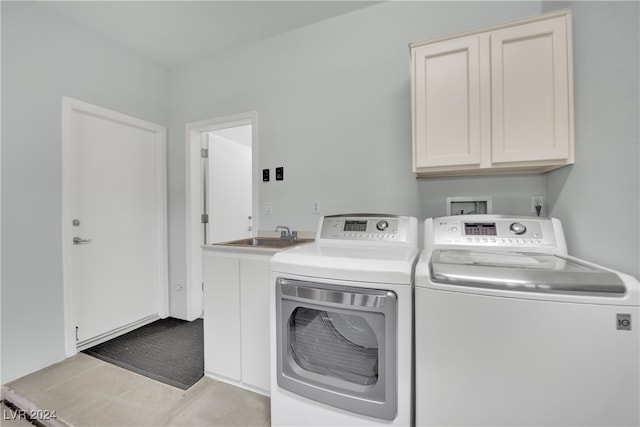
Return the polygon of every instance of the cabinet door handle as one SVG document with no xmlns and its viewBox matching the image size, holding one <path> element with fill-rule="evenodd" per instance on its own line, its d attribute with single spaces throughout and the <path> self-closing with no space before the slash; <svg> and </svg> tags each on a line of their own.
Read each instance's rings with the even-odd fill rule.
<svg viewBox="0 0 640 427">
<path fill-rule="evenodd" d="M 77 236 L 73 238 L 73 244 L 75 245 L 86 244 L 91 243 L 92 239 L 82 239 L 81 237 L 77 237 Z"/>
</svg>

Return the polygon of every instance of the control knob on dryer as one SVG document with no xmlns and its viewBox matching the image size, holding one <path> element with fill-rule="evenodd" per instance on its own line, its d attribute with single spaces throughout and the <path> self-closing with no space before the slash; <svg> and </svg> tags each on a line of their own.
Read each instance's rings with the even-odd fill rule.
<svg viewBox="0 0 640 427">
<path fill-rule="evenodd" d="M 387 229 L 389 226 L 389 225 L 388 221 L 384 220 L 380 220 L 376 225 L 376 227 L 379 231 L 383 231 Z"/>
<path fill-rule="evenodd" d="M 515 222 L 517 223 L 512 223 L 510 226 L 510 231 L 518 235 L 520 235 L 526 232 L 526 228 L 523 224 L 519 223 Z"/>
</svg>

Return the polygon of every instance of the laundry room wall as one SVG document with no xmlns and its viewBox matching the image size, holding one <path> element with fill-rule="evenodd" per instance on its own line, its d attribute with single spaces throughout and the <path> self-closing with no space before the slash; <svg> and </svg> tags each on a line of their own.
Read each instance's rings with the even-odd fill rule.
<svg viewBox="0 0 640 427">
<path fill-rule="evenodd" d="M 167 125 L 169 72 L 75 25 L 57 17 L 35 2 L 2 2 L 1 6 L 2 120 L 2 228 L 1 327 L 2 349 L 1 383 L 5 383 L 65 358 L 63 308 L 61 220 L 61 108 L 63 96 L 68 96 L 157 123 Z"/>
<path fill-rule="evenodd" d="M 409 43 L 487 26 L 540 13 L 540 2 L 430 2 L 386 2 L 314 24 L 177 69 L 172 73 L 169 172 L 171 195 L 171 241 L 185 241 L 184 187 L 184 123 L 256 110 L 258 114 L 259 169 L 284 166 L 284 181 L 259 182 L 258 228 L 271 232 L 276 225 L 286 225 L 297 230 L 314 231 L 320 215 L 312 213 L 312 201 L 319 201 L 322 214 L 350 212 L 378 212 L 414 215 L 421 219 L 446 213 L 446 196 L 492 196 L 495 213 L 529 214 L 531 194 L 545 194 L 545 177 L 541 175 L 416 180 L 411 170 L 411 128 Z M 180 253 L 171 257 L 171 284 L 178 283 L 186 277 L 184 255 Z M 172 292 L 172 306 L 177 307 L 182 296 Z M 265 202 L 272 203 L 272 215 L 264 214 Z"/>
<path fill-rule="evenodd" d="M 640 126 L 638 122 L 640 102 L 639 74 L 640 52 L 640 3 L 636 2 L 545 2 L 544 11 L 564 7 L 571 7 L 573 11 L 575 135 L 575 164 L 549 173 L 547 177 L 547 193 L 551 214 L 562 220 L 570 252 L 577 256 L 640 277 L 639 253 L 640 231 Z"/>
</svg>

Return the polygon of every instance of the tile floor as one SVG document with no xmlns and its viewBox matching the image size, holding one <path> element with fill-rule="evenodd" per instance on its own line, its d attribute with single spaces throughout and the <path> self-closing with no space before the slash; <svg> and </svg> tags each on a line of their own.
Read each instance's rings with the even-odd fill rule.
<svg viewBox="0 0 640 427">
<path fill-rule="evenodd" d="M 79 427 L 90 426 L 146 427 L 155 426 L 187 426 L 191 427 L 218 426 L 251 426 L 266 427 L 270 425 L 269 398 L 264 396 L 205 377 L 187 390 L 175 388 L 121 368 L 84 354 L 80 353 L 71 358 L 7 384 L 3 398 L 11 401 L 12 393 L 30 402 L 38 409 L 56 411 L 58 425 Z M 28 422 L 11 420 L 7 409 L 3 406 L 0 416 L 0 426 L 29 426 Z"/>
</svg>

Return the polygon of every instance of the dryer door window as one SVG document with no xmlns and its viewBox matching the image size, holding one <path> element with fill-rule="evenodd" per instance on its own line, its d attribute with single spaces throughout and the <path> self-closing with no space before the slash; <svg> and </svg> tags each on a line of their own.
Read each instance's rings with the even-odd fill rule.
<svg viewBox="0 0 640 427">
<path fill-rule="evenodd" d="M 285 279 L 278 279 L 276 288 L 277 308 L 277 380 L 280 387 L 313 400 L 354 412 L 388 420 L 394 419 L 397 413 L 397 370 L 396 353 L 397 295 L 390 291 L 347 287 Z"/>
<path fill-rule="evenodd" d="M 288 323 L 288 337 L 291 355 L 295 363 L 305 370 L 349 382 L 356 385 L 369 386 L 376 384 L 378 380 L 379 353 L 378 342 L 376 334 L 367 320 L 360 315 L 339 313 L 334 311 L 319 310 L 305 307 L 296 307 L 290 316 Z M 380 324 L 383 319 L 377 319 L 376 324 Z"/>
</svg>

